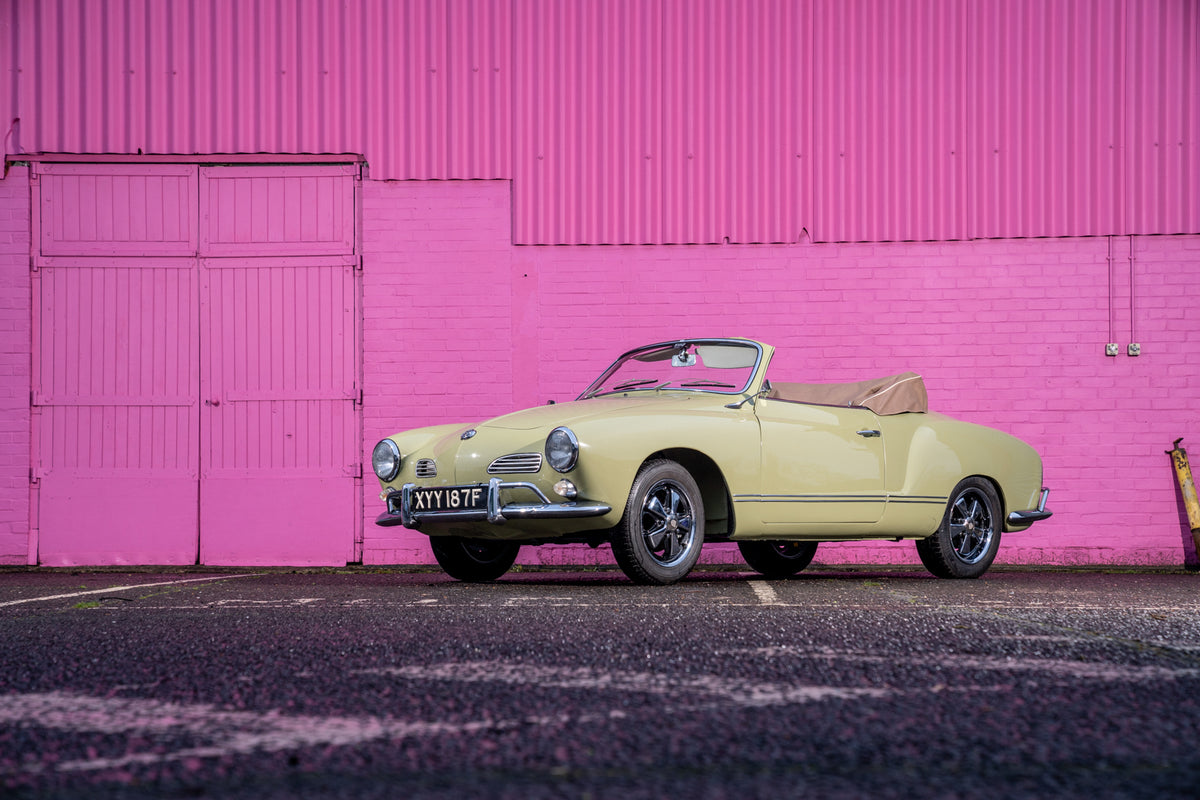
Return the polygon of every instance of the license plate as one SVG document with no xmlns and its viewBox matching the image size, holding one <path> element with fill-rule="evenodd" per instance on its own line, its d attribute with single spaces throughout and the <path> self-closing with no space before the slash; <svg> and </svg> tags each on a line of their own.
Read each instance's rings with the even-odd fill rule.
<svg viewBox="0 0 1200 800">
<path fill-rule="evenodd" d="M 416 513 L 430 513 L 475 510 L 482 510 L 486 509 L 487 486 L 474 486 L 423 488 L 414 488 L 411 497 L 411 512 Z"/>
</svg>

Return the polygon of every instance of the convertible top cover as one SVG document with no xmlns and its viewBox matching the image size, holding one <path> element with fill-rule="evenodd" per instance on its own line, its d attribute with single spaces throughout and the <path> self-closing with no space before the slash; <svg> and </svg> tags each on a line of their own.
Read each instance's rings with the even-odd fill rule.
<svg viewBox="0 0 1200 800">
<path fill-rule="evenodd" d="M 865 407 L 879 415 L 893 415 L 905 413 L 922 413 L 928 411 L 928 401 L 926 389 L 921 376 L 913 372 L 906 372 L 898 375 L 853 383 L 832 384 L 772 383 L 768 398 L 789 402 L 846 407 Z"/>
</svg>

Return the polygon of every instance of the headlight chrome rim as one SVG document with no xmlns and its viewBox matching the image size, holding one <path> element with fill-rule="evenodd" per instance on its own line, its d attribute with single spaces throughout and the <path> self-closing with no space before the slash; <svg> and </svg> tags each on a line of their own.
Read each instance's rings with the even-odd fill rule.
<svg viewBox="0 0 1200 800">
<path fill-rule="evenodd" d="M 568 427 L 559 427 L 550 432 L 546 440 L 545 449 L 546 460 L 554 470 L 560 473 L 567 473 L 573 470 L 578 463 L 579 445 L 576 435 Z"/>
<path fill-rule="evenodd" d="M 375 447 L 372 454 L 372 467 L 377 477 L 382 481 L 390 481 L 396 478 L 400 471 L 402 463 L 402 456 L 396 443 L 390 439 L 383 439 Z"/>
</svg>

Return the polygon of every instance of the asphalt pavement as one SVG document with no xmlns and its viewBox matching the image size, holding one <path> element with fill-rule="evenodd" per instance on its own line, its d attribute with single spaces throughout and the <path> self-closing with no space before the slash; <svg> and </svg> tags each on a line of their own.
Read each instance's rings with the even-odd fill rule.
<svg viewBox="0 0 1200 800">
<path fill-rule="evenodd" d="M 994 570 L 978 581 L 944 581 L 918 571 L 817 569 L 785 581 L 765 581 L 748 572 L 697 572 L 675 587 L 635 587 L 618 572 L 514 572 L 494 584 L 469 586 L 436 573 L 359 569 L 319 571 L 0 571 L 0 795 L 7 797 L 422 798 L 426 797 L 571 798 L 938 797 L 1200 797 L 1200 576 L 1188 574 Z"/>
</svg>

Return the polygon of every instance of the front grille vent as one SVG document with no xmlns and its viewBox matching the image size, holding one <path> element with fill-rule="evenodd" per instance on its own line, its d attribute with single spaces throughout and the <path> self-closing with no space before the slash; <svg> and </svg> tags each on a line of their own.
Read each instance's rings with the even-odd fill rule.
<svg viewBox="0 0 1200 800">
<path fill-rule="evenodd" d="M 437 476 L 437 472 L 436 461 L 429 459 L 420 459 L 415 466 L 415 471 L 416 477 L 424 479 L 427 478 L 432 478 Z"/>
<path fill-rule="evenodd" d="M 492 462 L 487 471 L 490 474 L 512 474 L 535 473 L 540 470 L 543 456 L 539 453 L 517 453 L 503 456 Z"/>
</svg>

